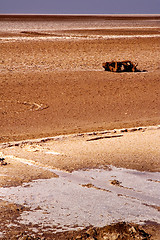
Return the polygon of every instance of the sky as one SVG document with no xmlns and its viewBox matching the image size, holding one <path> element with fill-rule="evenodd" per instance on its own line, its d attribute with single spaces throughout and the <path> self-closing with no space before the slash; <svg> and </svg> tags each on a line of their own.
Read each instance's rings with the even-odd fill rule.
<svg viewBox="0 0 160 240">
<path fill-rule="evenodd" d="M 160 14 L 160 0 L 0 0 L 0 14 L 12 14 L 16 13 L 21 14 Z"/>
</svg>

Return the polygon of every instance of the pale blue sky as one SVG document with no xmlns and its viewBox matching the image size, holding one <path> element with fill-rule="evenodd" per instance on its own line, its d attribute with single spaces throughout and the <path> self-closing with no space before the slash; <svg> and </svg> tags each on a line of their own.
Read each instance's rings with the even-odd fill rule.
<svg viewBox="0 0 160 240">
<path fill-rule="evenodd" d="M 160 14 L 160 0 L 0 0 L 0 13 L 22 13 L 49 14 Z"/>
</svg>

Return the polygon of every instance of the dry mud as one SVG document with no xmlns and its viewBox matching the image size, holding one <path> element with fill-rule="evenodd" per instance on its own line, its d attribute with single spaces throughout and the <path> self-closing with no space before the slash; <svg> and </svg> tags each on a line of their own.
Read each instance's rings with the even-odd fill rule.
<svg viewBox="0 0 160 240">
<path fill-rule="evenodd" d="M 7 165 L 1 166 L 1 186 L 0 190 L 1 200 L 1 229 L 2 239 L 10 239 L 10 235 L 15 239 L 22 239 L 26 237 L 33 239 L 86 239 L 90 237 L 92 239 L 124 239 L 159 239 L 160 210 L 159 201 L 159 186 L 160 182 L 159 167 L 160 169 L 159 158 L 160 154 L 159 147 L 159 126 L 147 127 L 123 129 L 111 131 L 93 132 L 81 134 L 63 135 L 55 137 L 6 143 L 1 144 L 0 149 L 1 157 L 5 158 Z"/>
<path fill-rule="evenodd" d="M 118 16 L 114 17 L 110 16 L 37 16 L 5 16 L 0 16 L 0 47 L 1 51 L 0 62 L 0 159 L 4 157 L 7 164 L 0 164 L 0 223 L 0 239 L 127 239 L 159 239 L 160 234 L 159 197 L 158 193 L 160 164 L 159 140 L 160 96 L 160 73 L 159 58 L 160 16 Z M 119 73 L 103 72 L 102 62 L 113 60 L 119 61 L 130 60 L 138 63 L 138 68 L 148 72 L 134 73 Z M 42 188 L 48 198 L 44 200 Z M 108 205 L 104 199 L 111 199 Z M 64 205 L 70 203 L 72 207 Z"/>
<path fill-rule="evenodd" d="M 12 140 L 45 137 L 62 134 L 128 127 L 159 124 L 159 108 L 160 102 L 159 91 L 160 87 L 159 76 L 160 69 L 159 64 L 160 60 L 159 55 L 159 19 L 145 20 L 136 20 L 130 19 L 130 21 L 121 20 L 90 19 L 86 20 L 82 18 L 76 21 L 63 19 L 59 20 L 35 21 L 1 20 L 0 45 L 1 50 L 0 67 L 0 115 L 1 119 L 0 130 L 1 134 L 0 139 L 1 142 Z M 139 70 L 147 70 L 147 72 L 137 73 L 120 73 L 120 74 L 105 72 L 102 67 L 103 62 L 113 60 L 121 61 L 124 60 L 130 60 L 138 63 Z"/>
</svg>

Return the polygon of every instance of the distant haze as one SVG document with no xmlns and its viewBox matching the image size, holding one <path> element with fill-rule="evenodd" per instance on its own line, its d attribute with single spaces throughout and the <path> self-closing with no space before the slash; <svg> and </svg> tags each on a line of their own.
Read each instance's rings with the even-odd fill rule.
<svg viewBox="0 0 160 240">
<path fill-rule="evenodd" d="M 113 0 L 115 1 L 109 0 L 26 0 L 0 0 L 0 14 L 11 14 L 15 13 L 28 14 L 160 14 L 160 0 Z"/>
</svg>

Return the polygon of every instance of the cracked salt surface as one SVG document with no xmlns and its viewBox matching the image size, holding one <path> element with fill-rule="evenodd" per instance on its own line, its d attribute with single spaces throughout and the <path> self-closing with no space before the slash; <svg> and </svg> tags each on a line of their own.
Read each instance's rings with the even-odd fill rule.
<svg viewBox="0 0 160 240">
<path fill-rule="evenodd" d="M 19 217 L 18 222 L 26 225 L 30 223 L 37 224 L 42 227 L 49 227 L 55 229 L 55 232 L 76 229 L 76 226 L 83 228 L 83 227 L 91 225 L 96 226 L 103 226 L 114 222 L 123 221 L 142 223 L 148 220 L 160 223 L 160 215 L 158 208 L 160 201 L 160 194 L 159 190 L 160 178 L 160 173 L 143 172 L 113 167 L 109 167 L 110 170 L 96 169 L 75 171 L 71 173 L 49 169 L 58 175 L 60 177 L 44 180 L 37 180 L 18 187 L 4 188 L 0 188 L 0 192 L 1 198 L 15 203 L 24 205 L 31 208 L 31 211 L 24 211 Z M 112 180 L 116 180 L 121 184 L 115 185 L 111 184 Z"/>
</svg>

